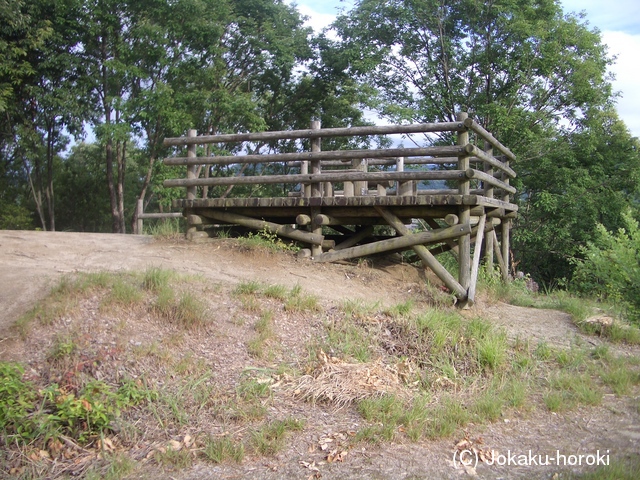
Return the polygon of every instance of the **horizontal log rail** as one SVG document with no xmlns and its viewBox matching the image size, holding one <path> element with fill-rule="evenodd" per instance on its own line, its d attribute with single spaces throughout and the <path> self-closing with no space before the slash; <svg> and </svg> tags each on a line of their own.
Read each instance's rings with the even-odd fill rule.
<svg viewBox="0 0 640 480">
<path fill-rule="evenodd" d="M 164 181 L 164 187 L 181 187 L 227 185 L 245 184 L 246 185 L 290 183 L 294 184 L 301 183 L 318 184 L 316 183 L 354 181 L 381 182 L 390 180 L 397 181 L 448 180 L 458 180 L 466 177 L 468 173 L 456 170 L 444 171 L 364 172 L 329 173 L 309 174 L 273 175 L 236 177 L 215 177 L 191 179 L 172 179 Z"/>
<path fill-rule="evenodd" d="M 473 169 L 467 169 L 465 172 L 466 177 L 470 179 L 474 179 L 473 178 L 481 180 L 486 183 L 502 189 L 510 193 L 516 193 L 517 190 L 512 186 L 484 172 Z"/>
<path fill-rule="evenodd" d="M 249 141 L 262 141 L 286 139 L 299 139 L 322 138 L 354 136 L 384 135 L 418 133 L 435 133 L 461 131 L 467 129 L 463 122 L 446 122 L 442 123 L 431 123 L 404 125 L 374 126 L 316 129 L 248 133 L 236 134 L 224 134 L 193 137 L 182 137 L 164 138 L 163 146 L 176 146 L 197 145 L 215 143 L 235 143 Z"/>
<path fill-rule="evenodd" d="M 467 128 L 471 130 L 475 133 L 480 137 L 485 140 L 495 148 L 499 150 L 511 160 L 516 160 L 515 155 L 505 146 L 501 144 L 498 140 L 494 138 L 492 134 L 486 130 L 474 120 L 468 117 L 463 123 Z"/>
<path fill-rule="evenodd" d="M 451 155 L 456 154 L 460 155 L 474 151 L 474 145 L 463 147 L 456 146 L 401 149 L 361 150 L 347 150 L 277 154 L 231 156 L 193 157 L 171 157 L 164 160 L 165 165 L 197 165 L 218 164 L 222 165 L 254 163 L 276 163 L 302 160 L 306 161 L 321 160 L 360 159 L 387 157 L 404 157 L 405 155 L 426 156 Z"/>
</svg>

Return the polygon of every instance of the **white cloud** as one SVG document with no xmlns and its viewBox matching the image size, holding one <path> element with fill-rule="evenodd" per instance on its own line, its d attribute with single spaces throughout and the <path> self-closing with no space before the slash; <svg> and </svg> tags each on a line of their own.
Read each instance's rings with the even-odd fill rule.
<svg viewBox="0 0 640 480">
<path fill-rule="evenodd" d="M 305 26 L 311 26 L 315 32 L 320 32 L 324 28 L 331 24 L 335 20 L 336 16 L 335 14 L 319 13 L 315 11 L 310 7 L 306 5 L 298 5 L 297 8 L 300 13 L 308 18 L 306 22 L 305 21 Z"/>
<path fill-rule="evenodd" d="M 622 92 L 617 104 L 617 111 L 634 136 L 640 137 L 640 70 L 637 60 L 637 53 L 640 49 L 640 35 L 632 35 L 621 32 L 607 31 L 602 33 L 603 43 L 609 46 L 609 54 L 617 57 L 616 63 L 611 70 L 617 76 L 613 84 L 614 90 Z"/>
<path fill-rule="evenodd" d="M 563 10 L 567 13 L 578 13 L 584 11 L 587 13 L 586 19 L 591 27 L 596 27 L 603 31 L 624 31 L 631 34 L 640 34 L 640 2 L 637 0 L 562 0 Z"/>
</svg>

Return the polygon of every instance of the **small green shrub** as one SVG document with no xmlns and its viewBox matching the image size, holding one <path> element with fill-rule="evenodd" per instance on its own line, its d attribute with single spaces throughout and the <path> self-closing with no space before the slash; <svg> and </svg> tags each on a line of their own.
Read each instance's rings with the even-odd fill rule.
<svg viewBox="0 0 640 480">
<path fill-rule="evenodd" d="M 292 242 L 286 242 L 268 227 L 266 225 L 264 228 L 256 232 L 250 232 L 246 238 L 239 239 L 239 241 L 252 247 L 264 248 L 273 251 L 283 251 L 296 252 L 300 249 Z"/>
<path fill-rule="evenodd" d="M 293 418 L 288 418 L 283 420 L 276 420 L 268 423 L 253 432 L 252 439 L 252 444 L 256 451 L 263 455 L 273 455 L 279 452 L 284 446 L 287 432 L 292 431 L 301 431 L 304 427 L 304 422 Z"/>
<path fill-rule="evenodd" d="M 0 362 L 0 430 L 10 436 L 15 436 L 24 440 L 32 440 L 37 429 L 35 419 L 29 414 L 36 409 L 37 396 L 35 387 L 30 383 L 23 380 L 24 369 L 20 365 L 13 363 Z"/>
<path fill-rule="evenodd" d="M 303 293 L 300 285 L 296 285 L 291 291 L 285 304 L 284 307 L 286 311 L 295 312 L 311 312 L 320 311 L 320 305 L 316 296 Z"/>
<path fill-rule="evenodd" d="M 584 259 L 575 259 L 576 267 L 573 279 L 573 285 L 580 291 L 589 295 L 597 295 L 599 298 L 624 305 L 629 319 L 640 324 L 640 230 L 638 221 L 634 219 L 631 210 L 623 213 L 623 218 L 626 228 L 621 228 L 615 233 L 608 232 L 603 225 L 598 225 L 596 238 L 581 250 Z"/>
<path fill-rule="evenodd" d="M 244 458 L 245 451 L 244 446 L 241 442 L 237 442 L 227 436 L 219 438 L 208 438 L 205 444 L 203 452 L 206 458 L 215 463 L 219 464 L 229 460 L 233 461 L 240 464 Z"/>
<path fill-rule="evenodd" d="M 256 281 L 243 281 L 234 288 L 233 293 L 237 295 L 253 295 L 258 293 L 262 289 L 262 285 Z"/>
<path fill-rule="evenodd" d="M 50 438 L 66 435 L 76 439 L 82 443 L 109 430 L 111 424 L 124 408 L 156 398 L 156 394 L 150 390 L 126 382 L 117 390 L 100 381 L 94 380 L 89 382 L 76 393 L 52 384 L 40 389 L 28 381 L 23 380 L 23 368 L 19 365 L 0 361 L 0 430 L 14 441 L 28 443 L 36 440 L 44 444 Z"/>
<path fill-rule="evenodd" d="M 265 287 L 262 293 L 265 297 L 272 298 L 279 300 L 283 300 L 287 298 L 287 288 L 283 285 L 270 285 Z"/>
<path fill-rule="evenodd" d="M 202 326 L 206 323 L 206 306 L 200 299 L 189 292 L 185 292 L 181 296 L 176 307 L 175 318 L 180 324 L 187 328 L 194 328 Z"/>
<path fill-rule="evenodd" d="M 158 292 L 169 287 L 170 280 L 176 275 L 172 271 L 160 268 L 161 267 L 150 267 L 144 272 L 143 281 L 143 285 L 145 289 L 154 292 Z"/>
</svg>

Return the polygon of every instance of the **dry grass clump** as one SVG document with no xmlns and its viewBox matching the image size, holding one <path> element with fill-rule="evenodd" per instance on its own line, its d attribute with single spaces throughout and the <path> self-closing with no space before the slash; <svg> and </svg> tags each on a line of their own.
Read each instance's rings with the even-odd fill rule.
<svg viewBox="0 0 640 480">
<path fill-rule="evenodd" d="M 408 368 L 404 365 L 394 366 L 385 364 L 378 360 L 367 363 L 350 363 L 344 362 L 334 357 L 330 358 L 321 350 L 319 354 L 319 364 L 313 372 L 298 379 L 289 389 L 296 397 L 307 401 L 333 404 L 339 409 L 366 399 L 380 397 L 384 395 L 391 394 L 401 398 L 408 398 L 412 393 L 404 382 L 403 368 Z"/>
</svg>

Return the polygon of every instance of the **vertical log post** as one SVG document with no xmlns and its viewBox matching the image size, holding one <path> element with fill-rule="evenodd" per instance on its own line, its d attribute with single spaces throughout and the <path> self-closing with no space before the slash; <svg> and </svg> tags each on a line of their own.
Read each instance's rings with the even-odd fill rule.
<svg viewBox="0 0 640 480">
<path fill-rule="evenodd" d="M 458 281 L 467 292 L 470 285 L 470 276 L 471 260 L 470 256 L 471 236 L 468 234 L 460 237 L 458 242 L 459 248 L 459 277 Z M 470 206 L 461 205 L 459 212 L 459 220 L 461 224 L 466 224 L 470 223 Z M 459 195 L 470 195 L 470 181 L 466 177 L 459 182 Z M 458 156 L 458 170 L 465 171 L 469 168 L 469 154 Z M 457 141 L 457 145 L 464 146 L 469 143 L 469 134 L 466 130 L 458 133 Z M 457 121 L 462 123 L 469 115 L 465 112 L 460 112 L 457 116 Z"/>
<path fill-rule="evenodd" d="M 300 187 L 300 193 L 302 198 L 309 198 L 311 194 L 311 186 L 310 184 L 306 184 L 302 183 Z M 309 161 L 306 161 L 306 160 L 301 162 L 301 174 L 308 174 L 309 172 Z"/>
<path fill-rule="evenodd" d="M 355 181 L 354 186 L 355 196 L 366 196 L 368 193 L 368 181 Z M 362 172 L 367 172 L 368 168 L 368 163 L 367 159 L 353 159 L 352 162 L 352 167 L 354 170 L 358 170 Z"/>
<path fill-rule="evenodd" d="M 502 272 L 504 281 L 507 282 L 509 277 L 509 271 L 510 261 L 509 257 L 510 247 L 510 236 L 511 220 L 504 218 L 501 225 L 502 235 L 502 256 L 505 267 Z M 510 197 L 509 193 L 505 191 L 503 197 L 503 201 L 510 202 Z M 505 172 L 503 180 L 508 186 L 510 180 L 508 175 Z M 506 159 L 504 163 L 508 167 L 510 162 Z"/>
<path fill-rule="evenodd" d="M 136 225 L 136 229 L 135 234 L 139 235 L 143 234 L 143 218 L 141 218 L 144 212 L 144 200 L 142 199 L 138 199 L 137 204 L 137 212 L 136 216 L 137 220 Z"/>
<path fill-rule="evenodd" d="M 197 165 L 189 165 L 187 168 L 187 179 L 196 179 Z M 197 193 L 197 187 L 191 186 L 187 188 L 187 200 L 195 200 Z M 196 150 L 197 145 L 193 144 L 188 146 L 187 151 L 187 158 L 193 158 L 197 157 Z M 192 224 L 187 224 L 187 230 L 186 235 L 188 239 L 192 238 L 197 229 L 196 225 Z M 198 132 L 194 129 L 189 129 L 187 136 L 190 138 L 196 137 Z"/>
<path fill-rule="evenodd" d="M 311 186 L 311 197 L 322 197 L 322 188 L 321 183 L 312 183 Z M 321 164 L 320 160 L 312 160 L 310 165 L 311 169 L 311 174 L 316 175 L 321 173 Z M 321 138 L 311 138 L 311 151 L 312 153 L 321 151 Z M 312 120 L 310 127 L 313 131 L 321 128 L 320 121 L 318 120 Z"/>
<path fill-rule="evenodd" d="M 483 214 L 480 218 L 478 225 L 475 247 L 471 272 L 471 277 L 467 300 L 469 303 L 473 303 L 475 300 L 476 287 L 477 283 L 479 268 L 481 253 L 481 247 L 483 240 L 486 218 L 486 214 Z"/>
<path fill-rule="evenodd" d="M 311 208 L 311 219 L 312 217 L 311 229 L 312 233 L 322 235 L 322 225 L 318 224 L 314 219 L 320 212 L 320 210 L 316 208 Z M 313 183 L 310 188 L 311 190 L 310 197 L 322 197 L 322 183 Z M 311 169 L 311 174 L 315 175 L 321 173 L 321 165 L 319 160 L 312 160 L 310 165 Z M 321 138 L 313 138 L 311 141 L 311 152 L 321 152 Z M 317 245 L 311 244 L 311 250 L 312 256 L 317 256 L 322 254 L 322 245 Z M 321 125 L 319 120 L 312 120 L 311 123 L 310 128 L 314 130 L 320 129 Z"/>
<path fill-rule="evenodd" d="M 485 255 L 486 265 L 489 272 L 493 272 L 494 262 L 493 235 L 487 235 L 485 238 Z M 494 187 L 490 184 L 486 183 L 484 187 L 485 192 L 484 195 L 488 198 L 494 198 Z M 493 167 L 490 164 L 486 163 L 484 165 L 484 171 L 493 177 L 494 173 Z M 485 153 L 490 156 L 493 156 L 493 149 L 489 143 L 485 140 Z"/>
<path fill-rule="evenodd" d="M 396 196 L 411 196 L 413 193 L 412 182 L 410 181 L 404 182 L 396 181 Z M 405 157 L 398 157 L 396 160 L 396 171 L 400 172 L 404 172 L 404 167 Z"/>
</svg>

